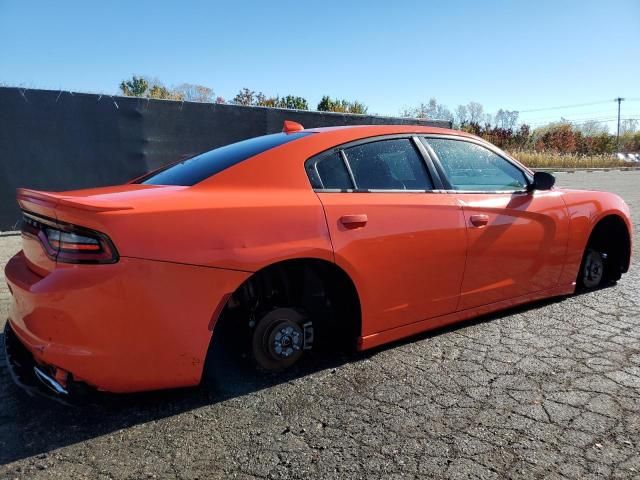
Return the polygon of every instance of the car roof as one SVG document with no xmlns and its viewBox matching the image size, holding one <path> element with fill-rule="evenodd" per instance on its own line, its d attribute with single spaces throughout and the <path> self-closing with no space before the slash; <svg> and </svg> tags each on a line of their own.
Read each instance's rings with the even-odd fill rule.
<svg viewBox="0 0 640 480">
<path fill-rule="evenodd" d="M 355 138 L 379 135 L 409 133 L 432 134 L 456 135 L 474 138 L 479 138 L 474 135 L 462 131 L 445 128 L 411 124 L 386 124 L 384 125 L 358 125 L 340 126 L 322 127 L 305 129 L 304 131 L 324 134 L 348 130 L 352 131 Z"/>
<path fill-rule="evenodd" d="M 428 134 L 466 137 L 484 141 L 473 135 L 456 130 L 420 125 L 358 125 L 354 126 L 340 126 L 304 129 L 301 127 L 283 134 L 300 133 L 309 133 L 292 141 L 265 151 L 222 171 L 198 184 L 203 188 L 213 185 L 231 187 L 242 184 L 245 188 L 309 188 L 310 185 L 306 170 L 303 164 L 305 160 L 330 149 L 356 141 L 391 135 L 424 135 Z"/>
</svg>

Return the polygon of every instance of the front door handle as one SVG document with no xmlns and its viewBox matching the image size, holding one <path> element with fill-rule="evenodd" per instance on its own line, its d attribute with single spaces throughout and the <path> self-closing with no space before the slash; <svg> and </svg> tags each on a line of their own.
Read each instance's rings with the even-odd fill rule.
<svg viewBox="0 0 640 480">
<path fill-rule="evenodd" d="M 341 224 L 347 228 L 356 228 L 365 226 L 368 220 L 367 214 L 351 214 L 349 215 L 345 215 L 341 216 L 339 220 Z"/>
<path fill-rule="evenodd" d="M 487 225 L 489 220 L 489 219 L 488 215 L 480 214 L 475 214 L 477 215 L 472 215 L 470 216 L 470 220 L 471 224 L 475 227 L 483 227 Z"/>
</svg>

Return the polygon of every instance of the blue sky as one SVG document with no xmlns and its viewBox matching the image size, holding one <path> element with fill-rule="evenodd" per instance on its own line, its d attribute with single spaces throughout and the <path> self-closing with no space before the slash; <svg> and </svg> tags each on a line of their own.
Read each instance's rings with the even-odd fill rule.
<svg viewBox="0 0 640 480">
<path fill-rule="evenodd" d="M 576 108 L 524 113 L 520 117 L 535 124 L 563 116 L 578 121 L 589 118 L 605 119 L 616 115 L 615 96 L 633 99 L 623 103 L 623 116 L 640 116 L 640 1 L 461 1 L 439 2 L 417 1 L 280 1 L 276 2 L 152 1 L 48 1 L 0 0 L 0 83 L 30 87 L 106 93 L 116 93 L 119 82 L 135 73 L 159 78 L 168 86 L 186 82 L 211 86 L 219 96 L 229 99 L 243 86 L 272 95 L 296 94 L 307 98 L 314 107 L 323 94 L 365 102 L 372 113 L 391 114 L 434 97 L 451 108 L 474 100 L 483 104 L 489 113 L 501 108 L 523 110 L 612 100 L 607 103 Z"/>
</svg>

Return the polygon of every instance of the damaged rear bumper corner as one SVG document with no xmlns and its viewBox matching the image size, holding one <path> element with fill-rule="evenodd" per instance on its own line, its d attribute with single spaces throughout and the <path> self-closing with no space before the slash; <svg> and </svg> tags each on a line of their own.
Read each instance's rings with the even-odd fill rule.
<svg viewBox="0 0 640 480">
<path fill-rule="evenodd" d="M 46 366 L 40 365 L 36 362 L 33 356 L 29 351 L 20 341 L 12 329 L 8 320 L 4 328 L 4 349 L 6 364 L 12 379 L 17 386 L 31 396 L 42 396 L 53 399 L 64 404 L 70 404 L 72 396 L 68 385 L 59 382 Z"/>
</svg>

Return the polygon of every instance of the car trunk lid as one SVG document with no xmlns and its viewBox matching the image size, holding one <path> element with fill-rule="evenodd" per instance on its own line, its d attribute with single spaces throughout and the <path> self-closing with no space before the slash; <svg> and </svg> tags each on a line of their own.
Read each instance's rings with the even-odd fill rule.
<svg viewBox="0 0 640 480">
<path fill-rule="evenodd" d="M 59 230 L 67 232 L 67 237 L 73 239 L 84 238 L 86 242 L 91 242 L 94 237 L 98 245 L 113 249 L 113 255 L 117 254 L 108 237 L 109 233 L 108 222 L 105 221 L 107 214 L 125 211 L 134 210 L 141 200 L 147 201 L 160 192 L 165 193 L 169 190 L 181 190 L 186 187 L 168 187 L 134 184 L 63 192 L 51 192 L 28 189 L 17 189 L 17 200 L 24 213 L 22 230 L 23 250 L 29 268 L 42 277 L 54 269 L 58 261 L 65 261 L 59 256 L 61 243 L 51 245 L 50 233 Z M 89 243 L 79 244 L 75 243 L 75 248 L 96 248 L 94 244 Z"/>
</svg>

